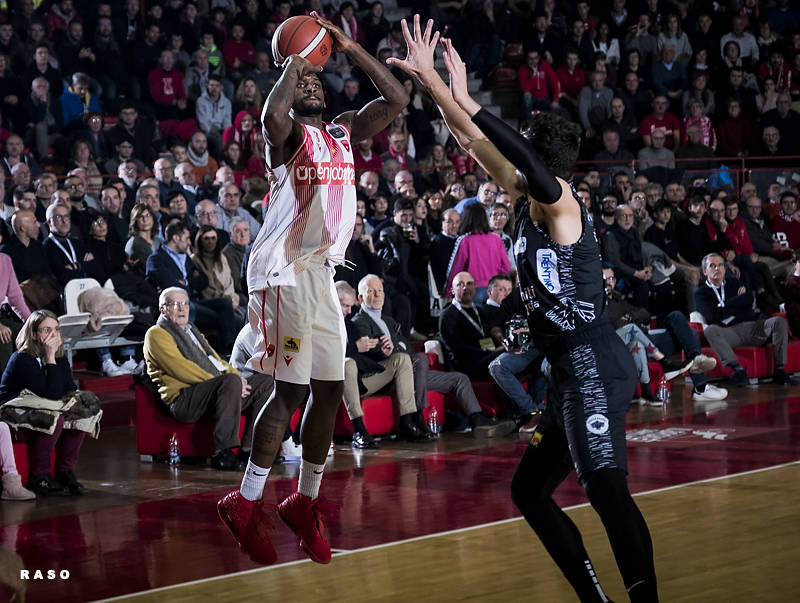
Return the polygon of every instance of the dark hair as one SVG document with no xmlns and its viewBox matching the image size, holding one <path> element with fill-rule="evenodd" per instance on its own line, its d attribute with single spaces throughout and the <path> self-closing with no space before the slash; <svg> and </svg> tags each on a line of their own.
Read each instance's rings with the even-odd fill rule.
<svg viewBox="0 0 800 603">
<path fill-rule="evenodd" d="M 796 195 L 790 190 L 784 192 L 780 195 L 779 202 L 783 202 L 784 198 L 790 197 L 795 199 L 796 202 L 797 198 L 797 195 Z"/>
<path fill-rule="evenodd" d="M 579 151 L 581 137 L 579 127 L 574 123 L 552 113 L 539 113 L 529 120 L 523 135 L 531 144 L 545 165 L 552 174 L 565 180 L 569 180 L 572 176 Z"/>
<path fill-rule="evenodd" d="M 510 281 L 513 286 L 513 280 L 510 275 L 503 273 L 499 273 L 501 274 L 497 274 L 490 278 L 487 285 L 487 289 L 491 289 L 497 281 L 502 280 L 506 280 Z"/>
<path fill-rule="evenodd" d="M 175 235 L 179 236 L 188 229 L 185 223 L 179 220 L 175 220 L 170 222 L 166 227 L 164 233 L 164 239 L 166 243 L 170 242 Z"/>
<path fill-rule="evenodd" d="M 201 254 L 203 249 L 200 242 L 203 235 L 213 231 L 217 237 L 217 241 L 213 252 L 214 263 L 217 264 L 221 262 L 221 250 L 219 233 L 216 228 L 210 225 L 203 225 L 198 230 L 195 236 L 194 243 L 194 248 L 196 253 Z"/>
<path fill-rule="evenodd" d="M 653 213 L 656 214 L 661 211 L 665 209 L 672 211 L 673 209 L 672 203 L 664 199 L 659 199 L 656 203 L 653 208 Z"/>
<path fill-rule="evenodd" d="M 459 230 L 460 235 L 472 234 L 478 232 L 485 234 L 489 233 L 490 229 L 486 211 L 484 207 L 480 202 L 467 205 L 463 211 L 461 224 Z"/>
<path fill-rule="evenodd" d="M 185 192 L 182 190 L 175 190 L 169 194 L 166 200 L 166 206 L 168 207 L 172 200 L 178 197 L 183 197 L 186 202 L 187 200 L 187 213 L 188 211 L 188 201 L 186 198 Z"/>
<path fill-rule="evenodd" d="M 415 201 L 417 200 L 412 200 L 400 195 L 393 195 L 393 213 L 405 210 L 415 210 Z"/>
</svg>

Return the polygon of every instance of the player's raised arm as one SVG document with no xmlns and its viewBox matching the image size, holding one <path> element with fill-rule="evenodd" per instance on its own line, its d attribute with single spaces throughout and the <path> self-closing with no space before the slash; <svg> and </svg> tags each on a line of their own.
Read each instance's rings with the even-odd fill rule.
<svg viewBox="0 0 800 603">
<path fill-rule="evenodd" d="M 333 39 L 333 51 L 345 53 L 372 81 L 382 96 L 368 103 L 360 111 L 344 113 L 334 121 L 347 125 L 351 131 L 351 139 L 354 143 L 373 136 L 388 126 L 409 102 L 409 97 L 402 84 L 393 76 L 389 70 L 334 24 L 321 18 L 317 13 L 312 11 L 311 15 L 318 23 L 329 31 Z"/>
<path fill-rule="evenodd" d="M 485 110 L 473 99 L 468 95 L 465 66 L 450 40 L 442 40 L 446 50 L 444 57 L 451 79 L 451 92 L 456 103 L 471 117 L 473 121 L 506 158 L 514 164 L 524 178 L 528 193 L 538 202 L 547 216 L 567 218 L 580 233 L 580 213 L 566 180 L 570 178 L 574 160 L 556 157 L 553 163 L 570 166 L 562 172 L 555 174 L 542 160 L 532 144 L 524 137 L 500 119 Z M 574 143 L 570 149 L 570 153 L 577 153 L 579 138 L 576 133 Z M 562 119 L 564 127 L 569 128 L 570 124 Z M 553 154 L 558 155 L 557 151 L 553 149 Z"/>
<path fill-rule="evenodd" d="M 413 23 L 413 36 L 405 20 L 400 23 L 408 49 L 406 59 L 389 58 L 387 62 L 399 68 L 420 81 L 439 108 L 447 126 L 460 146 L 464 149 L 515 199 L 522 194 L 521 180 L 513 165 L 506 160 L 454 100 L 447 86 L 434 68 L 434 51 L 439 38 L 439 32 L 432 33 L 433 21 L 428 19 L 425 31 L 421 30 L 419 15 L 415 15 Z"/>
<path fill-rule="evenodd" d="M 267 144 L 267 164 L 272 168 L 283 161 L 282 149 L 292 133 L 295 122 L 289 118 L 289 113 L 293 105 L 298 86 L 306 86 L 305 77 L 319 72 L 323 69 L 315 65 L 298 55 L 290 55 L 283 64 L 283 72 L 266 99 L 262 112 L 262 120 L 264 137 Z"/>
</svg>

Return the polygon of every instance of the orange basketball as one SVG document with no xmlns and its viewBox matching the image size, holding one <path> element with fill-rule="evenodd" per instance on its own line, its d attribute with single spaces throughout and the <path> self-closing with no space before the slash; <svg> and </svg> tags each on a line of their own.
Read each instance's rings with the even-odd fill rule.
<svg viewBox="0 0 800 603">
<path fill-rule="evenodd" d="M 273 36 L 272 43 L 273 58 L 277 66 L 282 65 L 285 59 L 293 54 L 299 55 L 313 64 L 321 67 L 329 60 L 332 50 L 332 38 L 328 31 L 319 25 L 314 18 L 307 16 L 295 16 L 286 20 L 278 27 Z"/>
</svg>

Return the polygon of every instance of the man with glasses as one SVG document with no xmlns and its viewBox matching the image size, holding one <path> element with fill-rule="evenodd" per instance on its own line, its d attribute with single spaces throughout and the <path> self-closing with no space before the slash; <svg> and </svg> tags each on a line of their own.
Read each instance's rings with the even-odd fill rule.
<svg viewBox="0 0 800 603">
<path fill-rule="evenodd" d="M 90 252 L 86 252 L 83 242 L 78 238 L 70 237 L 72 223 L 69 208 L 61 204 L 54 204 L 47 208 L 46 216 L 50 230 L 50 235 L 44 243 L 44 247 L 49 266 L 58 283 L 62 288 L 72 279 L 86 277 L 86 263 L 94 260 L 94 256 Z"/>
<path fill-rule="evenodd" d="M 233 226 L 233 219 L 237 217 L 243 219 L 248 223 L 250 230 L 250 244 L 254 241 L 257 234 L 260 228 L 258 221 L 246 210 L 240 206 L 241 198 L 241 190 L 234 184 L 225 184 L 219 188 L 218 197 L 218 204 L 220 209 L 219 216 L 220 217 L 219 228 L 230 234 Z"/>
<path fill-rule="evenodd" d="M 477 196 L 462 199 L 454 208 L 462 217 L 466 207 L 475 203 L 481 203 L 487 211 L 495 201 L 497 197 L 499 190 L 498 186 L 494 182 L 488 181 L 480 185 Z"/>
<path fill-rule="evenodd" d="M 212 417 L 216 423 L 214 430 L 214 452 L 210 465 L 216 470 L 241 470 L 248 459 L 252 445 L 252 435 L 255 422 L 273 390 L 274 381 L 271 375 L 255 373 L 246 379 L 214 350 L 200 331 L 190 320 L 190 303 L 186 290 L 179 287 L 168 287 L 161 292 L 159 299 L 159 318 L 156 325 L 147 330 L 144 343 L 144 354 L 148 375 L 158 388 L 160 397 L 174 418 L 183 423 L 194 423 Z M 239 438 L 240 417 L 243 413 L 247 417 L 243 437 Z M 239 453 L 234 455 L 234 448 L 239 448 Z"/>
<path fill-rule="evenodd" d="M 221 219 L 220 214 L 222 209 L 209 199 L 205 199 L 196 204 L 194 216 L 196 224 L 192 233 L 193 238 L 200 226 L 207 225 L 212 226 L 216 229 L 221 248 L 229 243 L 230 239 L 229 233 L 220 227 Z"/>
<path fill-rule="evenodd" d="M 163 157 L 156 160 L 153 165 L 153 172 L 155 179 L 158 183 L 160 198 L 165 199 L 169 198 L 172 193 L 181 191 L 181 185 L 174 177 L 174 169 L 172 161 Z"/>
</svg>

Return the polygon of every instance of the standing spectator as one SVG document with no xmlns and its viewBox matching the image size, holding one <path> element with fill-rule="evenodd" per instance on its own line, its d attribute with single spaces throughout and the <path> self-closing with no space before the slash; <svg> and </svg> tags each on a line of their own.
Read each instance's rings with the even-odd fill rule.
<svg viewBox="0 0 800 603">
<path fill-rule="evenodd" d="M 586 131 L 586 138 L 593 138 L 597 135 L 602 124 L 611 114 L 610 108 L 613 95 L 613 91 L 604 85 L 605 76 L 602 72 L 594 71 L 589 77 L 589 84 L 583 88 L 579 96 L 578 109 L 581 124 Z"/>
<path fill-rule="evenodd" d="M 222 84 L 220 78 L 214 75 L 210 75 L 204 92 L 197 102 L 196 109 L 197 120 L 200 130 L 206 134 L 210 151 L 213 155 L 218 156 L 222 149 L 222 133 L 231 126 L 231 103 L 222 93 Z"/>
<path fill-rule="evenodd" d="M 640 131 L 643 141 L 646 146 L 651 146 L 651 136 L 654 131 L 658 129 L 664 133 L 665 137 L 664 146 L 667 149 L 677 149 L 680 144 L 680 123 L 675 115 L 667 112 L 669 101 L 666 95 L 659 95 L 654 98 L 652 104 L 653 112 L 642 120 L 640 127 Z"/>
</svg>

